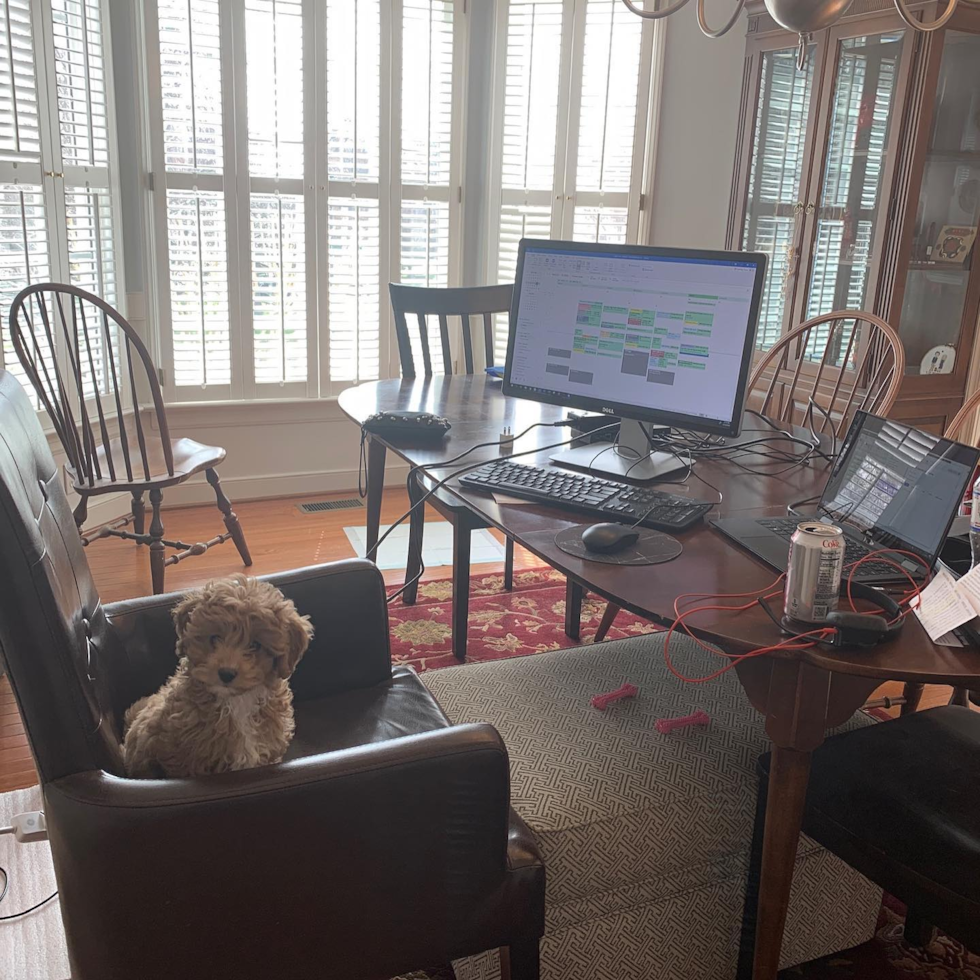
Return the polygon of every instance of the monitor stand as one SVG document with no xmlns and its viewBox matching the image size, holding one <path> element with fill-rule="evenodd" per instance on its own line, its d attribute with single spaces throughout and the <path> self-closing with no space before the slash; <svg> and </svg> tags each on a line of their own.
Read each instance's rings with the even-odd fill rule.
<svg viewBox="0 0 980 980">
<path fill-rule="evenodd" d="M 676 471 L 688 468 L 688 462 L 682 455 L 678 456 L 667 452 L 652 452 L 647 433 L 663 427 L 624 418 L 620 424 L 619 445 L 594 443 L 554 454 L 549 458 L 559 466 L 590 470 L 594 473 L 617 478 L 627 478 L 640 482 L 656 480 Z"/>
</svg>

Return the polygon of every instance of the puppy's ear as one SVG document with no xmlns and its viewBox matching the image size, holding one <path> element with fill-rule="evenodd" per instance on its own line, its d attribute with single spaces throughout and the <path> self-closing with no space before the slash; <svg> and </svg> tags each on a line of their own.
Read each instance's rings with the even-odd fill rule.
<svg viewBox="0 0 980 980">
<path fill-rule="evenodd" d="M 193 591 L 186 594 L 173 608 L 171 614 L 174 621 L 178 638 L 184 635 L 192 613 L 203 598 L 203 593 L 199 591 Z"/>
<path fill-rule="evenodd" d="M 288 652 L 276 659 L 276 669 L 279 677 L 283 679 L 290 677 L 309 645 L 313 635 L 313 627 L 308 616 L 300 616 L 290 602 L 290 608 L 286 616 L 286 627 L 288 634 Z"/>
</svg>

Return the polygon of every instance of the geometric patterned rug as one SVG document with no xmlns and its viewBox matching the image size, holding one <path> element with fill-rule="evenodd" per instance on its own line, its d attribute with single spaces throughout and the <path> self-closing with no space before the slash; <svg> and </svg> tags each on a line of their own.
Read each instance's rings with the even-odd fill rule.
<svg viewBox="0 0 980 980">
<path fill-rule="evenodd" d="M 605 600 L 590 594 L 583 602 L 580 642 L 573 641 L 564 634 L 565 578 L 553 569 L 543 568 L 516 572 L 512 592 L 503 591 L 502 574 L 471 577 L 467 645 L 467 663 L 503 659 L 576 646 L 591 641 L 605 608 Z M 902 938 L 904 907 L 886 895 L 875 938 L 862 946 L 782 972 L 780 980 L 980 980 L 980 957 L 970 954 L 959 944 L 941 935 L 926 949 L 907 947 Z M 420 671 L 456 665 L 451 649 L 451 579 L 422 582 L 414 607 L 396 600 L 388 606 L 393 663 L 409 663 Z M 656 626 L 622 609 L 608 635 L 608 640 L 656 631 Z M 452 980 L 452 971 L 447 967 L 412 974 L 400 980 Z"/>
</svg>

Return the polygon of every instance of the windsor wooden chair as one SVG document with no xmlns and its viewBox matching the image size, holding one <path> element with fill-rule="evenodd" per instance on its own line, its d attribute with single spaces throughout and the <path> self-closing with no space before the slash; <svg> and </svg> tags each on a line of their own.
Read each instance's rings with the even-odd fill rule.
<svg viewBox="0 0 980 980">
<path fill-rule="evenodd" d="M 84 545 L 110 535 L 148 545 L 153 593 L 164 592 L 165 568 L 231 539 L 247 567 L 252 561 L 239 520 L 223 491 L 215 467 L 225 460 L 225 450 L 186 438 L 171 438 L 158 377 L 148 350 L 132 326 L 110 304 L 78 287 L 51 282 L 28 286 L 13 299 L 9 319 L 11 339 L 19 361 L 59 439 L 68 460 L 66 468 L 79 501 L 73 512 Z M 202 471 L 212 488 L 227 531 L 205 542 L 190 543 L 166 538 L 161 515 L 163 491 Z M 91 496 L 121 492 L 131 494 L 131 515 L 87 535 L 82 532 Z M 144 493 L 148 493 L 151 509 L 150 529 L 145 529 Z M 123 530 L 132 522 L 133 531 Z"/>
<path fill-rule="evenodd" d="M 837 445 L 846 432 L 857 411 L 862 410 L 886 416 L 897 399 L 905 371 L 905 351 L 898 334 L 888 323 L 873 314 L 862 311 L 835 311 L 808 320 L 787 334 L 764 355 L 750 377 L 746 405 L 774 421 L 800 425 L 817 435 L 830 434 Z M 593 642 L 604 640 L 620 608 L 611 602 L 605 609 Z"/>
<path fill-rule="evenodd" d="M 450 317 L 459 317 L 462 337 L 462 374 L 474 374 L 474 345 L 471 317 L 479 317 L 486 366 L 494 365 L 493 314 L 510 312 L 513 284 L 472 287 L 439 288 L 417 287 L 391 283 L 389 289 L 395 323 L 402 377 L 414 379 L 417 375 L 408 317 L 414 317 L 418 328 L 418 341 L 425 377 L 433 376 L 433 362 L 440 353 L 442 374 L 454 374 L 450 338 Z M 439 490 L 426 501 L 453 526 L 453 651 L 458 660 L 465 659 L 470 563 L 470 539 L 472 531 L 488 527 L 483 521 L 475 520 L 470 510 L 448 491 Z M 425 508 L 420 507 L 411 514 L 409 552 L 405 581 L 411 583 L 403 594 L 403 600 L 410 605 L 416 600 L 421 560 Z M 504 585 L 508 591 L 513 587 L 514 542 L 508 537 L 505 544 Z M 440 346 L 434 351 L 430 338 L 428 317 L 438 317 Z M 416 479 L 408 490 L 414 504 L 425 491 L 422 481 Z"/>
</svg>

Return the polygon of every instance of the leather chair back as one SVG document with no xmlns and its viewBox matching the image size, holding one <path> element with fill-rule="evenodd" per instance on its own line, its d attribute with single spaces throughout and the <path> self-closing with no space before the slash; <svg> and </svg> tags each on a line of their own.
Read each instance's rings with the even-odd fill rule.
<svg viewBox="0 0 980 980">
<path fill-rule="evenodd" d="M 60 473 L 34 410 L 16 378 L 0 370 L 0 653 L 18 702 L 42 783 L 76 772 L 101 769 L 122 774 L 120 709 L 129 693 L 111 687 L 112 663 L 125 668 L 119 642 L 109 629 L 70 508 Z"/>
</svg>

